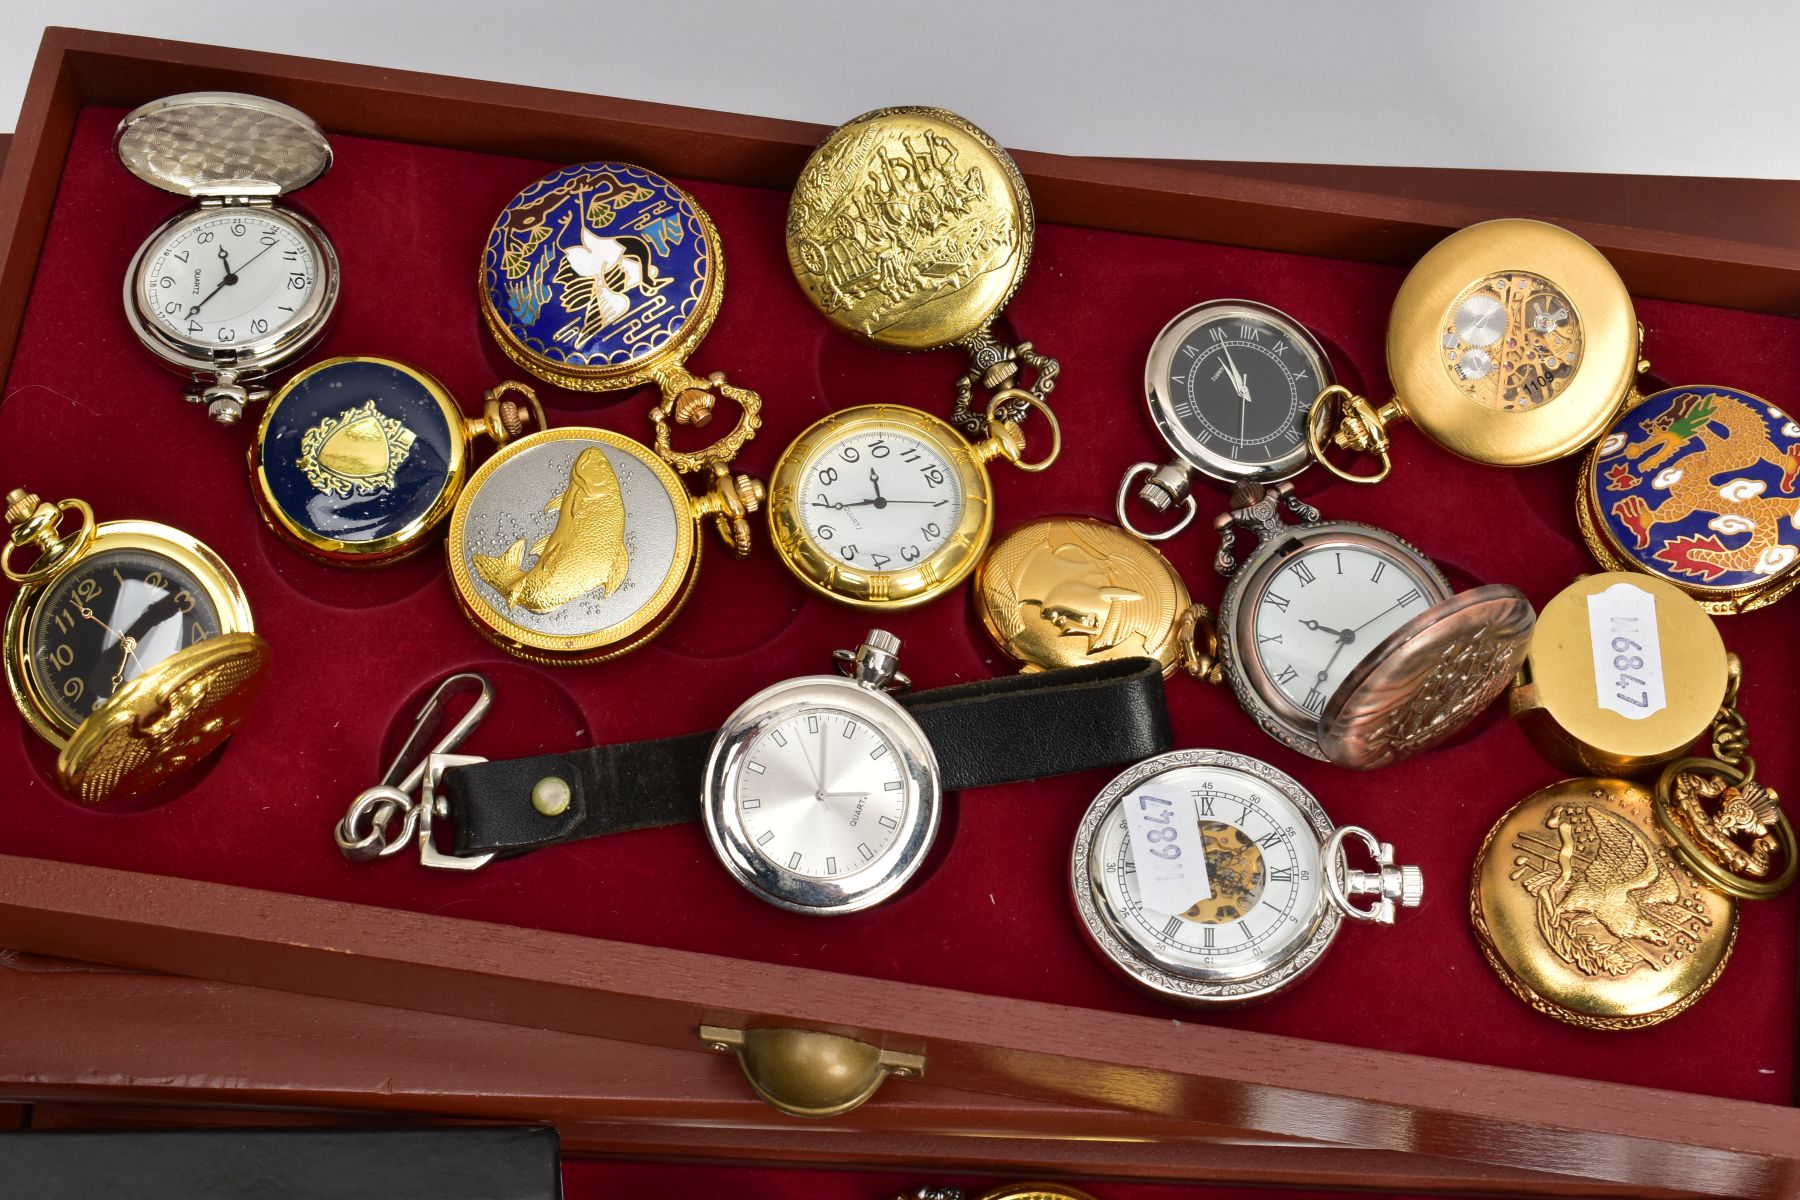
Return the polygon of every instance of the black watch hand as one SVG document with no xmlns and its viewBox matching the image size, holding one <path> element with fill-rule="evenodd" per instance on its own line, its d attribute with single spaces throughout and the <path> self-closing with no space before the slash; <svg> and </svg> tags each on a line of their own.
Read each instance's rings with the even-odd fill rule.
<svg viewBox="0 0 1800 1200">
<path fill-rule="evenodd" d="M 229 263 L 228 252 L 222 243 L 218 249 L 217 253 L 224 267 L 225 276 L 229 277 L 235 274 Z"/>
<path fill-rule="evenodd" d="M 191 319 L 198 314 L 208 301 L 227 285 L 234 285 L 240 281 L 242 271 L 270 250 L 272 247 L 265 247 L 241 266 L 237 272 L 228 272 L 218 285 L 200 302 L 189 309 L 187 316 Z M 221 258 L 225 255 L 221 247 Z"/>
<path fill-rule="evenodd" d="M 1382 611 L 1356 627 L 1352 632 L 1359 631 L 1406 602 L 1405 598 L 1392 604 Z"/>
<path fill-rule="evenodd" d="M 1320 632 L 1326 632 L 1341 638 L 1343 635 L 1343 631 L 1322 625 L 1315 620 L 1310 619 L 1306 619 L 1299 622 L 1304 626 L 1313 631 Z"/>
<path fill-rule="evenodd" d="M 935 507 L 945 504 L 946 500 L 933 501 L 918 499 L 891 499 L 879 497 L 871 500 L 862 500 L 832 505 L 829 507 L 844 508 L 860 506 L 872 506 L 883 508 L 891 505 L 910 504 L 923 504 Z"/>
</svg>

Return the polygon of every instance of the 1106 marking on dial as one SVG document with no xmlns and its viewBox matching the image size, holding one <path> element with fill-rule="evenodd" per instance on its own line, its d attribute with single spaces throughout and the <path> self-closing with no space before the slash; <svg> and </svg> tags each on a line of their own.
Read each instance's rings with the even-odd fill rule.
<svg viewBox="0 0 1800 1200">
<path fill-rule="evenodd" d="M 764 730 L 749 746 L 737 784 L 737 817 L 758 854 L 791 874 L 833 881 L 860 871 L 890 848 L 906 823 L 908 793 L 904 764 L 881 732 L 869 722 L 840 709 L 814 708 L 796 713 Z"/>
</svg>

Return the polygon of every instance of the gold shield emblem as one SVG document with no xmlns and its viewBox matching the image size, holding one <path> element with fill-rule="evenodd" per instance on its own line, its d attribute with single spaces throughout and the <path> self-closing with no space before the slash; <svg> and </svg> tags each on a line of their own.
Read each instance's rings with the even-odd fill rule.
<svg viewBox="0 0 1800 1200">
<path fill-rule="evenodd" d="M 383 416 L 373 399 L 333 417 L 326 418 L 303 435 L 298 466 L 318 491 L 345 498 L 353 491 L 367 495 L 393 486 L 397 471 L 409 455 L 417 436 L 398 419 Z"/>
</svg>

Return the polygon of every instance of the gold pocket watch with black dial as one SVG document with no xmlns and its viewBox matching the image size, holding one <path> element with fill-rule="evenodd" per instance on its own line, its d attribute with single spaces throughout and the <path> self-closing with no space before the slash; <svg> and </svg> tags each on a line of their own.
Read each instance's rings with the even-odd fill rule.
<svg viewBox="0 0 1800 1200">
<path fill-rule="evenodd" d="M 1240 485 L 1233 493 L 1230 512 L 1214 520 L 1221 542 L 1214 565 L 1229 581 L 1216 619 L 1202 617 L 1197 628 L 1210 647 L 1195 654 L 1194 672 L 1211 681 L 1228 680 L 1241 706 L 1277 741 L 1308 756 L 1359 769 L 1379 768 L 1449 738 L 1505 690 L 1523 658 L 1535 615 L 1523 594 L 1508 585 L 1484 585 L 1456 595 L 1432 561 L 1392 533 L 1360 522 L 1325 520 L 1285 483 Z M 1260 543 L 1240 561 L 1233 554 L 1239 527 L 1254 533 Z M 1301 518 L 1297 525 L 1283 520 L 1284 509 Z"/>
<path fill-rule="evenodd" d="M 21 489 L 5 497 L 10 536 L 0 553 L 0 569 L 21 588 L 7 611 L 4 666 L 12 696 L 32 730 L 59 749 L 58 783 L 72 795 L 90 804 L 123 803 L 203 759 L 230 736 L 260 689 L 269 652 L 255 632 L 247 599 L 228 566 L 211 549 L 179 530 L 147 521 L 95 522 L 92 509 L 80 499 L 48 504 Z M 77 520 L 72 530 L 62 528 L 71 513 Z"/>
<path fill-rule="evenodd" d="M 1425 255 L 1407 276 L 1395 300 L 1387 330 L 1386 357 L 1395 397 L 1381 407 L 1339 385 L 1323 389 L 1309 414 L 1308 441 L 1312 454 L 1338 477 L 1368 484 L 1384 479 L 1390 470 L 1390 424 L 1408 419 L 1435 442 L 1460 457 L 1494 466 L 1523 467 L 1567 457 L 1593 442 L 1636 395 L 1636 379 L 1649 366 L 1639 358 L 1642 332 L 1624 282 L 1601 253 L 1575 234 L 1544 222 L 1504 218 L 1473 225 L 1450 235 Z M 1371 474 L 1356 474 L 1331 459 L 1331 448 L 1374 455 L 1381 465 Z"/>
<path fill-rule="evenodd" d="M 996 338 L 991 328 L 1025 276 L 1034 243 L 1034 219 L 1029 193 L 1015 163 L 992 137 L 960 116 L 938 108 L 907 106 L 872 110 L 838 128 L 813 152 L 795 183 L 787 219 L 787 254 L 796 279 L 814 306 L 837 327 L 866 342 L 899 351 L 920 351 L 954 345 L 969 353 L 969 369 L 957 382 L 953 423 L 972 437 L 987 432 L 976 387 L 993 394 L 1018 389 L 1041 403 L 1053 389 L 1059 367 L 1055 360 L 1034 352 L 1031 342 L 1007 345 Z M 1009 396 L 1001 413 L 1015 423 L 1025 417 L 1026 403 L 1018 396 Z M 1028 384 L 1020 375 L 1021 365 L 1035 373 Z"/>
<path fill-rule="evenodd" d="M 985 463 L 998 458 L 1028 472 L 1051 466 L 1061 449 L 1061 431 L 1048 407 L 1027 392 L 1002 392 L 989 400 L 986 437 L 971 444 L 953 426 L 923 411 L 898 405 L 862 405 L 827 416 L 806 430 L 781 456 L 771 476 L 769 508 L 772 542 L 785 565 L 808 587 L 825 596 L 860 608 L 894 610 L 920 605 L 951 590 L 974 570 L 993 534 L 992 486 Z M 1050 452 L 1035 462 L 1024 459 L 1026 440 L 1020 425 L 1000 413 L 1012 400 L 1043 412 L 1052 431 Z"/>
</svg>

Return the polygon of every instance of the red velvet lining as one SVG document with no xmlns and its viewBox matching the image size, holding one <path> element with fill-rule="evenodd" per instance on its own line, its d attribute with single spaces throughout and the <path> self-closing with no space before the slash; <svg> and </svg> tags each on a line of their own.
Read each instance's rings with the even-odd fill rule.
<svg viewBox="0 0 1800 1200">
<path fill-rule="evenodd" d="M 894 904 L 833 922 L 788 915 L 752 899 L 715 865 L 698 826 L 644 832 L 495 865 L 471 876 L 429 873 L 407 859 L 354 866 L 339 857 L 328 832 L 353 796 L 375 780 L 403 708 L 444 673 L 477 667 L 495 677 L 498 706 L 466 750 L 495 758 L 710 728 L 753 690 L 785 677 L 828 670 L 830 650 L 855 643 L 868 619 L 808 595 L 762 542 L 742 564 L 710 547 L 689 607 L 652 645 L 611 665 L 557 670 L 517 663 L 488 646 L 459 616 L 436 553 L 388 570 L 353 574 L 304 559 L 261 528 L 245 471 L 246 430 L 217 428 L 180 400 L 181 382 L 137 347 L 119 311 L 120 279 L 140 239 L 181 203 L 130 178 L 108 149 L 119 110 L 91 109 L 81 116 L 0 414 L 0 483 L 89 500 L 101 518 L 162 519 L 199 535 L 234 565 L 276 654 L 270 689 L 233 746 L 177 803 L 128 817 L 84 812 L 54 792 L 48 750 L 14 717 L 0 718 L 0 776 L 10 784 L 0 850 L 1074 1005 L 1215 1023 L 1335 1042 L 1771 1102 L 1790 1099 L 1795 1030 L 1796 897 L 1745 907 L 1738 954 L 1711 996 L 1669 1026 L 1618 1036 L 1576 1031 L 1531 1013 L 1493 979 L 1470 934 L 1465 901 L 1470 860 L 1486 828 L 1511 802 L 1559 776 L 1497 712 L 1458 746 L 1367 776 L 1304 761 L 1257 732 L 1226 691 L 1179 678 L 1168 686 L 1179 742 L 1253 752 L 1299 777 L 1338 821 L 1368 824 L 1425 870 L 1427 903 L 1392 930 L 1347 929 L 1317 972 L 1282 998 L 1232 1015 L 1194 1014 L 1147 1000 L 1116 979 L 1081 943 L 1065 892 L 1071 827 L 1105 777 L 1095 774 L 956 797 L 931 869 Z M 1070 443 L 1047 475 L 996 471 L 1000 527 L 1059 510 L 1109 516 L 1118 476 L 1131 462 L 1167 458 L 1139 400 L 1143 354 L 1167 317 L 1200 299 L 1243 295 L 1277 305 L 1310 324 L 1366 382 L 1382 378 L 1384 321 L 1402 270 L 1050 225 L 1009 315 L 1016 330 L 1064 364 L 1055 398 Z M 518 375 L 481 328 L 473 280 L 485 233 L 504 202 L 549 164 L 340 136 L 334 170 L 297 199 L 335 238 L 346 279 L 337 323 L 313 357 L 372 352 L 419 364 L 472 407 L 492 381 Z M 766 425 L 741 464 L 764 477 L 783 446 L 826 410 L 871 400 L 906 401 L 946 415 L 961 361 L 952 351 L 903 357 L 853 343 L 812 312 L 789 275 L 781 242 L 786 195 L 756 188 L 693 184 L 723 235 L 729 273 L 722 315 L 692 363 L 762 392 Z M 1462 579 L 1514 582 L 1540 605 L 1590 563 L 1575 531 L 1575 460 L 1515 473 L 1464 464 L 1403 429 L 1395 481 L 1376 489 L 1331 486 L 1315 471 L 1302 487 L 1331 516 L 1374 521 L 1411 540 Z M 1731 383 L 1796 408 L 1800 321 L 1690 305 L 1642 302 L 1648 354 L 1668 381 Z M 1747 658 L 1744 704 L 1765 779 L 1800 789 L 1792 713 L 1800 706 L 1800 628 L 1793 603 L 1719 623 L 1729 646 Z M 886 623 L 906 641 L 906 670 L 926 688 L 1006 670 L 961 593 Z M 598 406 L 541 385 L 555 419 L 649 435 L 644 396 Z M 1200 600 L 1217 602 L 1210 537 L 1195 532 L 1166 546 Z"/>
</svg>

